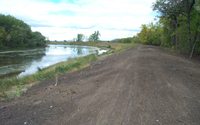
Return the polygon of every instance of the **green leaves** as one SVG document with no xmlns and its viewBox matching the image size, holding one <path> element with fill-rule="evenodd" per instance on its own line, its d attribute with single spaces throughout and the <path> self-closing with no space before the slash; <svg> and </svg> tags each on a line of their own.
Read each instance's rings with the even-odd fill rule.
<svg viewBox="0 0 200 125">
<path fill-rule="evenodd" d="M 82 34 L 78 34 L 77 37 L 77 42 L 82 42 L 84 40 L 85 36 Z"/>
<path fill-rule="evenodd" d="M 161 44 L 161 40 L 163 36 L 162 37 L 163 32 L 163 28 L 161 27 L 159 23 L 156 23 L 155 25 L 152 23 L 148 24 L 150 25 L 142 25 L 142 29 L 140 34 L 138 34 L 138 36 L 140 40 L 143 44 L 148 44 L 159 45 Z M 135 39 L 138 37 L 133 38 Z"/>
<path fill-rule="evenodd" d="M 14 48 L 24 47 L 28 47 L 43 46 L 45 45 L 45 37 L 39 32 L 32 32 L 30 26 L 22 21 L 23 20 L 16 19 L 15 17 L 8 15 L 6 16 L 2 14 L 0 14 L 0 47 L 6 47 L 6 46 Z"/>
<path fill-rule="evenodd" d="M 89 41 L 92 42 L 98 42 L 100 34 L 99 31 L 95 31 L 91 36 L 90 34 Z"/>
</svg>

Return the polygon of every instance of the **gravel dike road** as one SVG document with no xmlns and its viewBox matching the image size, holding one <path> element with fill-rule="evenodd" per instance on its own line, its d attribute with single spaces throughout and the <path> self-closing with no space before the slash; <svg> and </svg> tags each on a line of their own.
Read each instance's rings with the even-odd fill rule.
<svg viewBox="0 0 200 125">
<path fill-rule="evenodd" d="M 115 53 L 100 59 L 92 63 L 89 67 L 70 73 L 58 77 L 58 86 L 55 86 L 55 78 L 49 79 L 46 80 L 29 88 L 27 92 L 20 97 L 3 102 L 0 103 L 0 125 L 21 125 L 25 124 L 30 125 L 161 125 L 177 125 L 181 124 L 190 125 L 200 125 L 200 64 L 190 60 L 178 54 L 163 49 L 159 47 L 146 45 L 139 45 L 121 53 Z"/>
</svg>

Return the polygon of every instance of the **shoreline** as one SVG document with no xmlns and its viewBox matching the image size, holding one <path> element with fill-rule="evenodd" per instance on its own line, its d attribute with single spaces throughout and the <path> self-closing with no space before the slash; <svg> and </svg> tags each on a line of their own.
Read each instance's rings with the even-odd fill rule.
<svg viewBox="0 0 200 125">
<path fill-rule="evenodd" d="M 107 56 L 113 53 L 118 53 L 128 49 L 134 46 L 137 46 L 138 44 L 131 45 L 129 44 L 125 44 L 121 45 L 121 43 L 102 43 L 104 44 L 99 43 L 98 46 L 96 45 L 92 45 L 95 47 L 99 47 L 100 48 L 108 46 L 110 46 L 109 51 L 100 55 L 94 55 L 94 54 L 86 56 L 75 58 L 62 62 L 58 63 L 40 70 L 34 74 L 25 76 L 21 78 L 16 78 L 16 77 L 9 79 L 0 79 L 0 101 L 6 100 L 12 98 L 16 98 L 14 97 L 19 96 L 24 93 L 25 93 L 27 89 L 31 87 L 33 85 L 41 82 L 47 79 L 55 77 L 55 78 L 59 76 L 60 75 L 78 70 L 79 70 L 88 66 L 90 66 L 90 64 L 93 60 L 94 61 L 98 60 L 104 56 Z M 70 66 L 67 67 L 65 66 L 69 64 Z"/>
<path fill-rule="evenodd" d="M 8 51 L 12 51 L 10 52 L 14 51 L 18 51 L 19 50 L 20 51 L 27 50 L 40 49 L 41 47 L 41 49 L 46 47 L 46 44 L 45 46 L 35 47 L 27 47 L 13 48 L 8 48 L 0 49 L 0 53 Z"/>
</svg>

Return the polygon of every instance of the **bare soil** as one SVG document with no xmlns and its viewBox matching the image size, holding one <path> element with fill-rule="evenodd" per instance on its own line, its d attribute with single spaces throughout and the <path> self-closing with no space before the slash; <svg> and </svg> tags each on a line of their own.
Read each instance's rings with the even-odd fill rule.
<svg viewBox="0 0 200 125">
<path fill-rule="evenodd" d="M 20 125 L 24 124 L 33 125 L 37 125 L 41 124 L 48 125 L 120 125 L 124 124 L 129 125 L 146 124 L 150 125 L 163 124 L 167 125 L 172 124 L 176 125 L 181 124 L 200 124 L 200 67 L 199 63 L 194 62 L 175 53 L 167 51 L 159 47 L 144 45 L 134 47 L 121 53 L 111 55 L 94 62 L 90 66 L 75 72 L 63 75 L 58 78 L 58 85 L 55 87 L 55 78 L 46 80 L 43 82 L 33 86 L 24 94 L 20 97 L 3 102 L 0 103 L 0 125 Z"/>
</svg>

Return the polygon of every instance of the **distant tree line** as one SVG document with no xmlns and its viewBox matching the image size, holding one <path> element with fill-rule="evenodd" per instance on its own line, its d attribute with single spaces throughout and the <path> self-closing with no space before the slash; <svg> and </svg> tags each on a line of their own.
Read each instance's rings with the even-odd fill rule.
<svg viewBox="0 0 200 125">
<path fill-rule="evenodd" d="M 138 36 L 132 36 L 134 37 L 130 37 L 118 39 L 111 40 L 110 42 L 123 43 L 141 43 L 141 42 Z"/>
<path fill-rule="evenodd" d="M 140 43 L 152 45 L 162 46 L 167 47 L 187 54 L 191 57 L 190 58 L 194 55 L 200 55 L 200 0 L 156 0 L 156 1 L 152 6 L 154 11 L 156 11 L 160 14 L 157 16 L 159 20 L 154 24 L 155 23 L 146 24 L 142 24 L 141 28 L 141 32 L 139 33 L 135 36 L 127 38 L 117 39 L 112 40 L 111 42 L 130 43 Z"/>
<path fill-rule="evenodd" d="M 45 37 L 39 32 L 33 32 L 31 31 L 31 27 L 27 24 L 25 23 L 21 20 L 17 19 L 14 17 L 10 15 L 5 16 L 7 15 L 0 14 L 0 49 L 7 48 L 13 48 L 30 47 L 38 47 L 45 46 Z"/>
<path fill-rule="evenodd" d="M 97 42 L 95 43 L 100 42 L 99 39 L 100 41 L 99 37 L 100 35 L 99 31 L 95 31 L 94 33 L 89 36 L 88 41 L 94 43 L 92 42 Z M 86 38 L 84 34 L 77 34 L 77 38 L 73 38 L 73 41 L 76 42 L 84 42 L 82 41 Z"/>
</svg>

